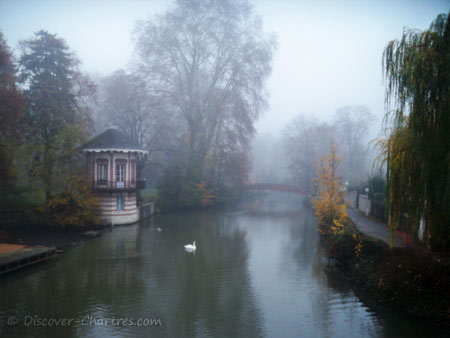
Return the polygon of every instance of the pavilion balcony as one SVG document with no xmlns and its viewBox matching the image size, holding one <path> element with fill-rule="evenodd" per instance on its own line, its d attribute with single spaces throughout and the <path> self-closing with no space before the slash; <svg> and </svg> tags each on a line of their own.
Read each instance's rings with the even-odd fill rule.
<svg viewBox="0 0 450 338">
<path fill-rule="evenodd" d="M 93 182 L 93 189 L 96 190 L 119 190 L 123 191 L 125 190 L 127 191 L 141 189 L 145 189 L 145 180 L 129 181 L 112 181 L 102 180 L 98 180 Z"/>
</svg>

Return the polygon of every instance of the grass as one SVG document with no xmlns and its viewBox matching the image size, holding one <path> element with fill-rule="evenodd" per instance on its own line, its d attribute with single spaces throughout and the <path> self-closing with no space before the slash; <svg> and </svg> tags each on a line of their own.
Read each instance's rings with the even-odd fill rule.
<svg viewBox="0 0 450 338">
<path fill-rule="evenodd" d="M 157 193 L 157 189 L 155 188 L 147 188 L 140 191 L 140 196 L 143 202 L 146 203 L 153 201 L 156 197 Z"/>
</svg>

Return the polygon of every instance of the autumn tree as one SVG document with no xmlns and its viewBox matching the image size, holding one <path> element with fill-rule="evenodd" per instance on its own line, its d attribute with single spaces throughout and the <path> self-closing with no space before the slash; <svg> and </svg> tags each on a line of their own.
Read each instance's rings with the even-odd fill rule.
<svg viewBox="0 0 450 338">
<path fill-rule="evenodd" d="M 383 69 L 386 82 L 386 101 L 387 119 L 393 124 L 388 139 L 381 143 L 385 162 L 387 167 L 388 200 L 392 231 L 397 225 L 407 203 L 411 234 L 416 235 L 421 223 L 425 225 L 425 240 L 435 249 L 444 251 L 449 249 L 450 239 L 450 68 L 450 22 L 447 15 L 442 14 L 437 17 L 428 30 L 422 31 L 405 29 L 401 39 L 390 41 L 384 51 L 383 58 Z"/>
<path fill-rule="evenodd" d="M 140 23 L 136 28 L 138 69 L 145 74 L 149 89 L 163 97 L 182 119 L 185 130 L 185 144 L 189 158 L 203 169 L 208 155 L 212 156 L 214 146 L 220 143 L 219 138 L 226 138 L 236 151 L 241 151 L 248 143 L 249 139 L 254 133 L 253 123 L 266 105 L 264 81 L 270 73 L 274 39 L 263 34 L 261 22 L 247 1 L 208 1 L 200 0 L 192 1 L 178 0 L 175 6 L 163 15 Z"/>
<path fill-rule="evenodd" d="M 321 233 L 326 234 L 339 234 L 343 232 L 345 218 L 347 217 L 346 208 L 344 201 L 345 189 L 341 178 L 337 173 L 339 164 L 341 160 L 337 155 L 337 150 L 333 142 L 330 143 L 330 153 L 324 157 L 320 159 L 317 176 L 314 180 L 317 188 L 317 195 L 314 201 L 314 210 L 320 226 Z"/>
<path fill-rule="evenodd" d="M 55 210 L 66 209 L 68 204 L 73 208 L 80 210 L 85 206 L 79 203 L 84 195 L 90 201 L 89 193 L 79 178 L 83 177 L 83 159 L 78 148 L 82 145 L 85 139 L 90 121 L 89 113 L 83 104 L 85 96 L 91 95 L 93 88 L 89 80 L 80 73 L 78 69 L 79 62 L 70 50 L 64 40 L 42 30 L 35 33 L 35 37 L 20 42 L 22 54 L 19 61 L 21 78 L 23 82 L 24 90 L 28 103 L 26 114 L 29 123 L 26 133 L 30 162 L 29 166 L 30 182 L 34 189 L 45 201 L 43 209 L 48 214 L 54 214 Z M 80 221 L 84 221 L 85 217 L 69 222 L 78 226 Z"/>
</svg>

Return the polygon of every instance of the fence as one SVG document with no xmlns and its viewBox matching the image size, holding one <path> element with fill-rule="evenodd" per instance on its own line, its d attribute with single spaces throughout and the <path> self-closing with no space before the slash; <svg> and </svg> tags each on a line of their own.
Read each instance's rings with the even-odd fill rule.
<svg viewBox="0 0 450 338">
<path fill-rule="evenodd" d="M 383 202 L 381 202 L 369 199 L 368 195 L 358 194 L 355 190 L 346 194 L 345 201 L 346 205 L 354 209 L 358 209 L 359 210 L 368 216 L 370 215 L 375 217 L 385 222 L 386 222 L 386 217 L 385 206 Z"/>
<path fill-rule="evenodd" d="M 368 216 L 370 215 L 371 211 L 371 201 L 367 195 L 359 195 L 358 204 L 358 209 L 364 213 Z"/>
<path fill-rule="evenodd" d="M 150 202 L 139 207 L 139 219 L 142 219 L 147 218 L 153 215 L 154 213 L 154 202 Z"/>
<path fill-rule="evenodd" d="M 347 193 L 345 199 L 345 203 L 352 208 L 356 209 L 358 206 L 357 199 L 358 195 L 356 191 L 352 191 Z"/>
</svg>

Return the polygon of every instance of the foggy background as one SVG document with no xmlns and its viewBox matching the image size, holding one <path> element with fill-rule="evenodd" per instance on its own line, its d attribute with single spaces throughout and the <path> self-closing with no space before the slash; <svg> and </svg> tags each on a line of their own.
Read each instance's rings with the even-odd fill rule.
<svg viewBox="0 0 450 338">
<path fill-rule="evenodd" d="M 440 13 L 447 13 L 450 6 L 449 1 L 252 1 L 256 12 L 262 19 L 265 33 L 276 35 L 277 47 L 274 56 L 272 73 L 266 84 L 269 107 L 255 125 L 257 134 L 253 142 L 253 167 L 251 178 L 255 180 L 280 181 L 289 179 L 284 153 L 286 149 L 286 131 L 299 114 L 316 118 L 318 123 L 334 124 L 336 110 L 345 106 L 364 105 L 373 116 L 363 139 L 366 153 L 361 171 L 370 172 L 374 155 L 367 144 L 380 134 L 384 112 L 384 87 L 382 81 L 381 59 L 383 50 L 389 40 L 400 38 L 404 27 L 427 29 L 431 21 Z M 17 56 L 18 40 L 30 38 L 34 32 L 43 29 L 62 37 L 81 60 L 81 69 L 95 79 L 110 75 L 116 70 L 130 68 L 134 45 L 133 32 L 137 21 L 146 19 L 164 11 L 171 5 L 172 1 L 24 1 L 14 1 L 0 0 L 0 28 Z"/>
</svg>

